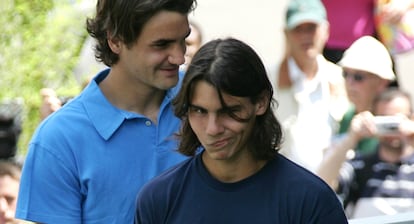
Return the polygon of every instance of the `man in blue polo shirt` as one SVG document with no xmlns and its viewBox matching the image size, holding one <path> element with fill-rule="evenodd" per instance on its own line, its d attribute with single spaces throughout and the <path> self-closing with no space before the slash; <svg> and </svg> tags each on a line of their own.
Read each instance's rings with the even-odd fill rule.
<svg viewBox="0 0 414 224">
<path fill-rule="evenodd" d="M 173 115 L 171 102 L 179 82 L 179 66 L 184 63 L 185 39 L 190 32 L 187 14 L 195 8 L 195 0 L 98 0 L 96 16 L 87 20 L 87 30 L 97 41 L 95 56 L 111 68 L 98 74 L 79 96 L 48 117 L 37 129 L 30 144 L 22 175 L 16 214 L 17 218 L 43 223 L 133 223 L 135 196 L 143 184 L 162 171 L 186 158 L 175 151 L 178 145 L 174 135 L 181 122 Z"/>
</svg>

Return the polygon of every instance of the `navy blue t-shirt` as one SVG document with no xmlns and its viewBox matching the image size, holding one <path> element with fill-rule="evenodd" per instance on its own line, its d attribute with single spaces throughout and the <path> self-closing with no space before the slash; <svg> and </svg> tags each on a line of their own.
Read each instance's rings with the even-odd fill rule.
<svg viewBox="0 0 414 224">
<path fill-rule="evenodd" d="M 222 183 L 211 176 L 205 168 L 201 159 L 202 152 L 198 155 L 178 165 L 157 177 L 143 187 L 137 199 L 136 223 L 148 224 L 152 223 L 177 224 L 189 223 L 206 224 L 258 223 L 262 224 L 271 223 L 303 223 L 334 224 L 348 223 L 340 202 L 334 192 L 319 178 L 310 172 L 292 162 L 281 155 L 277 155 L 274 159 L 270 161 L 257 173 L 241 181 L 234 183 Z"/>
</svg>

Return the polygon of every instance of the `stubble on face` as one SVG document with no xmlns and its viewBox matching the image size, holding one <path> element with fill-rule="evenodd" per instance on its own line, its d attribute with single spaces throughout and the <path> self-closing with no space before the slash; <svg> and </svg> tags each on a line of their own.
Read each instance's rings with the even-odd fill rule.
<svg viewBox="0 0 414 224">
<path fill-rule="evenodd" d="M 255 122 L 254 109 L 254 105 L 250 103 L 249 99 L 240 97 L 234 97 L 223 93 L 223 99 L 227 107 L 235 109 L 238 116 L 248 120 L 244 121 L 239 121 L 230 116 L 223 107 L 217 93 L 216 89 L 204 81 L 200 81 L 199 83 L 195 84 L 195 88 L 191 104 L 196 106 L 196 111 L 189 113 L 189 121 L 192 128 L 199 140 L 205 148 L 208 159 L 226 161 L 230 161 L 241 155 L 244 155 L 247 150 L 247 144 L 250 138 L 252 128 Z"/>
<path fill-rule="evenodd" d="M 184 63 L 185 43 L 185 39 L 190 31 L 187 16 L 177 12 L 161 11 L 150 19 L 145 25 L 140 35 L 133 46 L 123 55 L 124 61 L 124 67 L 131 72 L 132 77 L 143 85 L 162 90 L 167 90 L 175 86 L 178 82 L 179 66 Z"/>
</svg>

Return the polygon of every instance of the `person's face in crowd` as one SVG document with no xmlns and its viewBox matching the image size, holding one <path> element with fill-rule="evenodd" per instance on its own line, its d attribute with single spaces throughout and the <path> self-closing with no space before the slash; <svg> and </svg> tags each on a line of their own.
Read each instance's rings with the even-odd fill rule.
<svg viewBox="0 0 414 224">
<path fill-rule="evenodd" d="M 382 101 L 377 103 L 374 109 L 377 116 L 404 116 L 410 118 L 411 116 L 410 103 L 408 99 L 403 97 L 397 97 L 388 102 Z M 399 134 L 392 134 L 388 135 L 383 135 L 379 136 L 379 138 L 381 145 L 387 147 L 388 149 L 395 150 L 402 152 L 403 148 L 404 148 L 405 144 L 404 136 Z"/>
<path fill-rule="evenodd" d="M 190 25 L 191 31 L 190 35 L 186 38 L 186 47 L 185 60 L 185 64 L 188 66 L 191 62 L 191 60 L 195 54 L 201 46 L 201 34 L 199 30 Z"/>
<path fill-rule="evenodd" d="M 375 75 L 364 71 L 347 68 L 343 68 L 343 73 L 348 97 L 351 102 L 356 106 L 357 112 L 361 112 L 365 110 L 370 110 L 374 99 L 379 92 L 383 91 L 386 86 L 386 81 Z"/>
<path fill-rule="evenodd" d="M 132 46 L 126 46 L 122 41 L 115 39 L 108 40 L 111 50 L 118 54 L 120 59 L 116 66 L 120 67 L 123 73 L 127 74 L 132 83 L 138 81 L 149 88 L 153 88 L 166 90 L 176 85 L 178 81 L 178 70 L 180 65 L 184 63 L 185 43 L 185 39 L 188 35 L 190 31 L 187 16 L 176 12 L 165 11 L 161 11 L 150 19 L 144 26 L 140 35 Z"/>
<path fill-rule="evenodd" d="M 290 30 L 285 30 L 287 44 L 289 45 L 288 49 L 293 56 L 297 58 L 309 59 L 313 59 L 317 57 L 322 51 L 327 39 L 329 31 L 327 23 L 319 25 L 318 24 L 307 22 L 309 23 L 303 23 Z"/>
<path fill-rule="evenodd" d="M 205 81 L 198 81 L 194 86 L 194 90 L 189 109 L 188 117 L 190 125 L 194 132 L 205 149 L 205 153 L 203 158 L 204 162 L 208 161 L 217 160 L 236 161 L 240 158 L 248 155 L 247 142 L 250 137 L 253 126 L 255 122 L 255 116 L 265 113 L 265 107 L 262 102 L 253 105 L 248 97 L 238 97 L 229 95 L 223 92 L 223 99 L 228 108 L 224 109 L 219 98 L 219 96 L 215 88 Z M 240 118 L 248 120 L 246 121 L 238 121 L 231 117 L 228 112 L 229 110 L 234 113 Z"/>
<path fill-rule="evenodd" d="M 17 199 L 19 187 L 19 181 L 15 179 L 8 175 L 3 175 L 5 176 L 0 176 L 0 223 L 17 223 L 17 220 L 14 219 Z"/>
</svg>

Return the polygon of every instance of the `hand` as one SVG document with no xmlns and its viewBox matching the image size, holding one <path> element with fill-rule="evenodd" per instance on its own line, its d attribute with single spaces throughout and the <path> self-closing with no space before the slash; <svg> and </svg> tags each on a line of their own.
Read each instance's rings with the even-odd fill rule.
<svg viewBox="0 0 414 224">
<path fill-rule="evenodd" d="M 414 141 L 414 122 L 413 118 L 411 119 L 404 117 L 404 118 L 400 125 L 399 126 L 399 130 L 402 135 L 407 138 L 411 141 Z"/>
<path fill-rule="evenodd" d="M 376 129 L 375 123 L 374 121 L 374 117 L 372 113 L 368 111 L 364 111 L 354 116 L 354 117 L 351 122 L 350 128 L 348 132 L 350 137 L 354 138 L 354 140 L 358 141 L 363 138 L 376 136 L 375 135 L 377 130 Z"/>
<path fill-rule="evenodd" d="M 49 88 L 42 88 L 40 92 L 42 98 L 42 102 L 40 108 L 40 115 L 42 120 L 44 119 L 52 113 L 56 111 L 61 108 L 62 104 L 62 103 L 57 96 L 54 90 Z"/>
<path fill-rule="evenodd" d="M 389 1 L 389 3 L 383 5 L 380 12 L 383 23 L 396 24 L 401 21 L 406 12 L 410 9 L 412 4 L 411 0 L 392 0 L 394 1 Z"/>
</svg>

